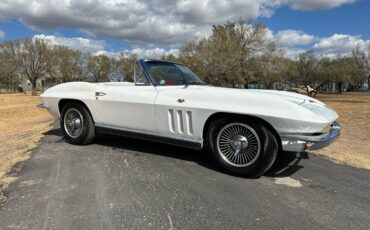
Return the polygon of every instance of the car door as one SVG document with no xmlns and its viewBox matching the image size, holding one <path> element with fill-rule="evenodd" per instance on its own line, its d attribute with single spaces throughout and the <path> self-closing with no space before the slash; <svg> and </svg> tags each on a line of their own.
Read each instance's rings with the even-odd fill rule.
<svg viewBox="0 0 370 230">
<path fill-rule="evenodd" d="M 202 104 L 197 102 L 199 98 L 198 94 L 202 94 L 202 90 L 198 90 L 198 87 L 191 87 L 185 86 L 186 78 L 191 80 L 191 77 L 184 75 L 188 73 L 186 67 L 169 62 L 146 61 L 144 64 L 146 71 L 157 85 L 158 94 L 155 101 L 155 109 L 157 128 L 157 134 L 163 136 L 188 141 L 197 142 L 201 142 L 202 136 L 203 125 L 207 115 L 201 108 Z"/>
<path fill-rule="evenodd" d="M 155 104 L 155 108 L 157 128 L 158 133 L 174 138 L 183 140 L 199 142 L 202 138 L 203 125 L 205 121 L 210 115 L 211 111 L 202 108 L 203 104 L 198 100 L 202 90 L 197 87 L 171 86 L 164 86 L 162 87 L 157 87 L 158 95 Z"/>
<path fill-rule="evenodd" d="M 154 86 L 147 79 L 139 63 L 135 63 L 135 83 L 109 83 L 103 84 L 103 87 L 96 94 L 95 107 L 98 113 L 100 124 L 97 125 L 113 128 L 141 131 L 156 132 L 156 127 L 154 106 L 154 102 L 158 92 Z"/>
</svg>

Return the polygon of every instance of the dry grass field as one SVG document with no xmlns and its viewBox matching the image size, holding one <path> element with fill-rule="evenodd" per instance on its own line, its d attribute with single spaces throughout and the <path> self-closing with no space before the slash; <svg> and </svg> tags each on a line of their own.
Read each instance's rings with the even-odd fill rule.
<svg viewBox="0 0 370 230">
<path fill-rule="evenodd" d="M 36 105 L 40 103 L 39 97 L 34 97 L 22 94 L 0 94 L 0 201 L 3 199 L 1 191 L 7 187 L 9 183 L 15 179 L 12 175 L 5 176 L 15 167 L 15 171 L 22 163 L 22 162 L 29 158 L 31 150 L 36 146 L 38 141 L 42 138 L 42 134 L 50 128 L 50 124 L 52 117 L 44 110 L 36 107 Z"/>
<path fill-rule="evenodd" d="M 342 127 L 341 137 L 332 145 L 325 149 L 318 151 L 318 154 L 326 156 L 339 162 L 361 168 L 370 169 L 370 93 L 345 93 L 340 95 L 336 94 L 319 94 L 317 98 L 326 103 L 337 111 L 340 117 L 339 122 Z"/>
<path fill-rule="evenodd" d="M 1 189 L 6 187 L 15 178 L 6 174 L 15 166 L 19 166 L 23 161 L 29 158 L 32 148 L 36 147 L 38 141 L 42 138 L 42 134 L 50 128 L 52 118 L 45 110 L 35 107 L 40 102 L 39 98 L 21 94 L 0 94 L 0 194 L 0 202 L 1 200 Z M 346 93 L 341 95 L 333 94 L 321 94 L 317 97 L 332 107 L 339 113 L 340 117 L 339 121 L 343 128 L 341 136 L 336 143 L 327 148 L 316 153 L 327 157 L 339 162 L 361 168 L 370 169 L 370 93 Z"/>
</svg>

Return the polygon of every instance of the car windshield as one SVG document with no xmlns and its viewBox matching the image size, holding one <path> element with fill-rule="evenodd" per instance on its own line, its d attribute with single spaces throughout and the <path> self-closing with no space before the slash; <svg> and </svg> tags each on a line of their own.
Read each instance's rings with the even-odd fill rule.
<svg viewBox="0 0 370 230">
<path fill-rule="evenodd" d="M 150 75 L 156 83 L 156 84 L 161 86 L 182 85 L 204 85 L 205 83 L 198 78 L 190 69 L 183 65 L 167 62 L 151 61 L 147 61 L 149 62 L 145 62 L 146 67 Z"/>
</svg>

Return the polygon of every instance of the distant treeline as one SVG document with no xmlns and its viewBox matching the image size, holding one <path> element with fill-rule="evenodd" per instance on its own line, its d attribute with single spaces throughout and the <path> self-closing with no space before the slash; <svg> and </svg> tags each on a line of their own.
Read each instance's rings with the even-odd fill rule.
<svg viewBox="0 0 370 230">
<path fill-rule="evenodd" d="M 178 62 L 188 65 L 193 71 L 205 81 L 214 85 L 230 87 L 256 82 L 263 84 L 265 88 L 269 89 L 277 82 L 286 82 L 306 86 L 309 94 L 308 86 L 317 89 L 327 83 L 336 83 L 340 91 L 342 84 L 358 85 L 370 80 L 370 49 L 364 50 L 357 46 L 350 55 L 330 57 L 315 54 L 312 50 L 301 53 L 296 60 L 285 56 L 286 50 L 275 40 L 266 38 L 266 28 L 262 23 L 252 24 L 243 22 L 235 23 L 227 23 L 223 25 L 214 25 L 210 37 L 194 40 L 183 45 L 180 49 L 178 56 L 168 55 L 160 58 Z M 33 95 L 36 94 L 37 79 L 47 79 L 52 82 L 59 83 L 73 81 L 90 81 L 94 82 L 132 80 L 133 72 L 133 63 L 138 57 L 128 53 L 123 53 L 118 57 L 110 57 L 103 55 L 84 54 L 79 51 L 58 45 L 49 45 L 45 40 L 33 38 L 26 38 L 21 40 L 5 41 L 0 44 L 0 85 L 8 89 L 13 88 L 19 83 L 21 78 L 28 79 L 32 86 Z"/>
</svg>

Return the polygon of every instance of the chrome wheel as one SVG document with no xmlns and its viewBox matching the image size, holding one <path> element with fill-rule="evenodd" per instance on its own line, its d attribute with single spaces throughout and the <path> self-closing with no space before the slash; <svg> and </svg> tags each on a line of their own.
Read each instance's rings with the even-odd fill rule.
<svg viewBox="0 0 370 230">
<path fill-rule="evenodd" d="M 83 128 L 83 117 L 80 112 L 77 109 L 71 108 L 69 109 L 68 109 L 64 116 L 64 128 L 66 132 L 70 137 L 75 138 L 79 137 L 82 132 Z"/>
<path fill-rule="evenodd" d="M 236 167 L 244 167 L 250 165 L 255 162 L 259 155 L 261 146 L 259 137 L 255 130 L 251 127 L 245 124 L 241 123 L 232 123 L 223 127 L 218 134 L 217 139 L 217 147 L 219 152 L 224 160 L 228 163 Z"/>
</svg>

